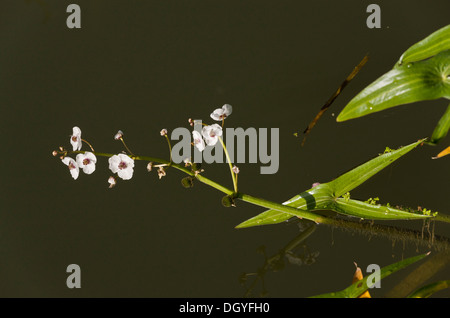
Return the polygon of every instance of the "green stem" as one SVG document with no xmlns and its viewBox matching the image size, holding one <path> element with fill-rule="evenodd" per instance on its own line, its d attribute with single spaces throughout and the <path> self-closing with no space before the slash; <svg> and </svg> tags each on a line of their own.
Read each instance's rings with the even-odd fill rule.
<svg viewBox="0 0 450 318">
<path fill-rule="evenodd" d="M 235 174 L 233 171 L 233 169 L 230 157 L 222 138 L 218 137 L 219 140 L 224 150 L 229 167 L 233 183 L 234 189 L 234 190 L 237 194 L 238 190 L 237 183 L 237 179 Z"/>
<path fill-rule="evenodd" d="M 170 154 L 170 162 L 172 162 L 172 149 L 171 145 L 170 140 L 167 134 L 165 134 L 165 137 L 168 143 L 169 150 Z"/>
<path fill-rule="evenodd" d="M 342 222 L 327 216 L 320 215 L 313 212 L 288 206 L 267 200 L 255 197 L 242 193 L 236 192 L 210 179 L 199 174 L 196 175 L 195 173 L 181 165 L 159 158 L 144 156 L 132 156 L 131 159 L 153 162 L 167 165 L 196 178 L 197 180 L 218 190 L 228 195 L 232 195 L 236 198 L 248 203 L 270 209 L 286 213 L 293 216 L 313 221 L 317 223 L 339 226 L 340 228 L 342 226 Z M 450 217 L 439 213 L 435 218 L 436 221 L 450 223 Z M 95 156 L 111 157 L 115 154 L 94 152 Z M 69 153 L 85 153 L 85 151 L 72 151 Z"/>
<path fill-rule="evenodd" d="M 131 156 L 135 156 L 134 155 L 128 147 L 125 142 L 123 138 L 124 137 L 120 137 L 120 139 L 124 146 Z"/>
</svg>

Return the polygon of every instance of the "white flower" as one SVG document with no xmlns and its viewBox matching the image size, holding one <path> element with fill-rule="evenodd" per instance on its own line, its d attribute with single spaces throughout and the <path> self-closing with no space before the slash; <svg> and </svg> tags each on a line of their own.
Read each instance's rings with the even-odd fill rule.
<svg viewBox="0 0 450 318">
<path fill-rule="evenodd" d="M 73 147 L 73 151 L 76 151 L 81 149 L 82 145 L 81 135 L 81 131 L 79 127 L 75 126 L 74 128 L 73 126 L 73 134 L 71 135 L 70 142 L 71 143 Z"/>
<path fill-rule="evenodd" d="M 201 152 L 202 151 L 205 149 L 205 143 L 203 139 L 201 134 L 197 131 L 193 130 L 195 131 L 192 131 L 193 139 L 194 146 Z"/>
<path fill-rule="evenodd" d="M 222 128 L 218 124 L 214 124 L 209 126 L 205 126 L 202 130 L 202 134 L 205 140 L 206 145 L 213 146 L 217 143 L 219 137 L 222 136 Z"/>
<path fill-rule="evenodd" d="M 221 108 L 216 109 L 213 113 L 210 114 L 211 118 L 217 121 L 221 121 L 228 117 L 232 112 L 232 106 L 228 104 L 224 104 Z"/>
<path fill-rule="evenodd" d="M 75 160 L 69 157 L 64 157 L 62 160 L 63 163 L 68 166 L 70 172 L 74 180 L 75 178 L 75 181 L 78 177 L 79 173 L 79 168 Z"/>
<path fill-rule="evenodd" d="M 132 159 L 128 156 L 124 154 L 119 154 L 117 155 L 113 155 L 113 156 L 109 158 L 109 168 L 113 173 L 117 173 L 119 177 L 123 179 L 124 180 L 128 180 L 132 178 L 134 165 L 134 160 Z"/>
<path fill-rule="evenodd" d="M 82 168 L 84 173 L 89 174 L 93 173 L 95 170 L 95 166 L 97 159 L 95 155 L 91 152 L 86 152 L 83 154 L 78 154 L 76 157 L 76 161 L 80 169 L 81 168 Z"/>
<path fill-rule="evenodd" d="M 160 132 L 161 136 L 166 136 L 168 132 L 167 129 L 162 129 Z"/>
</svg>

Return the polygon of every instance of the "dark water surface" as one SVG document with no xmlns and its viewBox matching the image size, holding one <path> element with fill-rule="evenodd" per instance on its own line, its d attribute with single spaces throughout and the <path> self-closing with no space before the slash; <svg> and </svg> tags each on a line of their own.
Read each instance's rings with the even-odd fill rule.
<svg viewBox="0 0 450 318">
<path fill-rule="evenodd" d="M 67 29 L 66 24 L 68 1 L 14 1 L 0 2 L 0 53 L 2 165 L 0 228 L 0 297 L 241 297 L 247 294 L 239 279 L 243 273 L 254 273 L 264 266 L 261 246 L 270 258 L 301 233 L 297 222 L 238 230 L 233 227 L 265 209 L 239 201 L 235 209 L 221 206 L 222 193 L 197 182 L 192 190 L 180 187 L 182 173 L 171 169 L 161 181 L 154 172 L 148 174 L 145 162 L 137 162 L 133 178 L 108 190 L 108 159 L 99 157 L 94 175 L 81 174 L 75 182 L 59 159 L 50 155 L 59 146 L 70 148 L 69 137 L 75 124 L 81 128 L 83 136 L 100 152 L 119 153 L 124 147 L 112 138 L 119 128 L 124 131 L 128 146 L 137 154 L 167 158 L 167 143 L 159 134 L 162 128 L 188 127 L 187 118 L 208 119 L 213 110 L 228 102 L 235 108 L 226 122 L 228 127 L 280 128 L 280 170 L 274 175 L 260 175 L 259 164 L 240 164 L 239 187 L 244 192 L 280 203 L 318 182 L 326 182 L 382 152 L 386 146 L 396 148 L 430 135 L 449 102 L 444 100 L 415 103 L 339 124 L 335 117 L 355 94 L 390 69 L 407 48 L 448 23 L 449 1 L 380 1 L 382 28 L 369 30 L 366 25 L 368 1 L 199 1 L 75 1 L 81 6 L 82 29 Z M 264 286 L 255 284 L 253 297 L 265 291 L 268 297 L 304 297 L 343 289 L 351 283 L 355 261 L 364 271 L 369 264 L 386 265 L 436 248 L 390 237 L 378 237 L 321 225 L 294 252 L 305 257 L 301 266 L 284 256 L 284 265 L 264 274 Z M 448 213 L 449 159 L 430 160 L 448 144 L 448 137 L 437 147 L 421 146 L 353 191 L 352 198 L 380 197 L 381 201 Z M 314 128 L 303 148 L 293 132 L 302 132 L 319 109 L 367 52 L 371 59 Z M 383 280 L 379 289 L 371 291 L 374 297 L 384 297 L 418 266 L 413 266 Z M 226 164 L 205 165 L 205 175 L 232 188 Z M 72 290 L 66 287 L 66 266 L 77 263 L 81 268 L 82 289 Z M 423 221 L 377 222 L 422 231 Z M 450 279 L 450 266 L 446 266 L 427 282 Z M 434 234 L 449 237 L 450 225 L 437 223 Z M 435 296 L 450 297 L 448 289 Z"/>
</svg>

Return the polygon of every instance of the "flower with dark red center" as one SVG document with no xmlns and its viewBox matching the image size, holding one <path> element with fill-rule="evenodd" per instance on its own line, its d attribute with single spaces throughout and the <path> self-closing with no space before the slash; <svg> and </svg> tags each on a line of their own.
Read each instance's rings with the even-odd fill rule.
<svg viewBox="0 0 450 318">
<path fill-rule="evenodd" d="M 77 162 L 73 159 L 69 157 L 64 157 L 62 160 L 63 163 L 68 166 L 70 172 L 74 180 L 75 178 L 75 181 L 78 177 L 79 173 L 79 168 Z"/>
<path fill-rule="evenodd" d="M 91 152 L 86 152 L 83 154 L 78 154 L 76 157 L 76 161 L 79 167 L 82 168 L 84 173 L 89 174 L 93 173 L 95 170 L 95 166 L 97 159 L 95 155 Z"/>
<path fill-rule="evenodd" d="M 74 128 L 73 126 L 73 134 L 71 135 L 70 142 L 71 143 L 73 147 L 73 151 L 77 151 L 81 149 L 82 145 L 81 135 L 81 131 L 79 127 L 75 126 Z"/>
<path fill-rule="evenodd" d="M 214 111 L 210 116 L 211 118 L 217 121 L 222 121 L 228 117 L 232 112 L 232 106 L 228 104 L 226 104 L 221 107 L 223 108 L 219 108 L 215 110 Z"/>
<path fill-rule="evenodd" d="M 109 158 L 109 168 L 113 173 L 117 173 L 118 176 L 124 180 L 128 180 L 132 178 L 134 165 L 134 160 L 128 156 L 124 154 L 119 154 L 117 155 L 113 155 L 113 156 Z"/>
</svg>

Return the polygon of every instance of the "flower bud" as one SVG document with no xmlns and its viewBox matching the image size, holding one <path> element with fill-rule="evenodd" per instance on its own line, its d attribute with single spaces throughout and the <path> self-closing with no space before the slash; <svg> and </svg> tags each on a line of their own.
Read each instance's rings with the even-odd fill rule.
<svg viewBox="0 0 450 318">
<path fill-rule="evenodd" d="M 114 139 L 116 140 L 120 140 L 123 136 L 123 132 L 120 130 L 115 134 Z"/>
<path fill-rule="evenodd" d="M 222 205 L 225 207 L 233 207 L 231 206 L 235 207 L 234 199 L 231 196 L 227 195 L 222 198 Z"/>
<path fill-rule="evenodd" d="M 113 188 L 116 184 L 117 183 L 116 179 L 112 176 L 110 176 L 108 180 L 109 185 L 110 183 L 109 188 Z"/>
<path fill-rule="evenodd" d="M 192 188 L 194 185 L 194 179 L 191 177 L 186 177 L 181 180 L 181 182 L 182 186 L 186 188 Z"/>
</svg>

